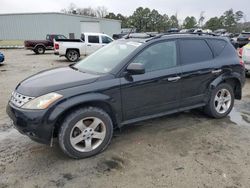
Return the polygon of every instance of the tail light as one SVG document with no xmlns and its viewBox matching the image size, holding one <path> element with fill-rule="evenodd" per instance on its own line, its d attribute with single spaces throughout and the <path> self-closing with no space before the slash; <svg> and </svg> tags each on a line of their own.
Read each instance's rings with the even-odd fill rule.
<svg viewBox="0 0 250 188">
<path fill-rule="evenodd" d="M 55 42 L 54 47 L 57 51 L 59 49 L 59 45 L 60 44 L 56 43 Z"/>
<path fill-rule="evenodd" d="M 242 57 L 243 49 L 244 48 L 239 48 L 238 52 L 240 59 Z"/>
</svg>

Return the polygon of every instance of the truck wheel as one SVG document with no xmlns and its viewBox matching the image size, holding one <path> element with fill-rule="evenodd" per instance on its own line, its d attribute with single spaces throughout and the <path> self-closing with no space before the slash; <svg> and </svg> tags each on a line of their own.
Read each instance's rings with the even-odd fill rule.
<svg viewBox="0 0 250 188">
<path fill-rule="evenodd" d="M 205 113 L 214 118 L 222 118 L 228 115 L 231 111 L 234 105 L 234 93 L 232 88 L 231 85 L 224 83 L 218 86 L 212 91 L 209 102 L 208 103 L 205 108 Z"/>
<path fill-rule="evenodd" d="M 35 51 L 36 54 L 44 54 L 45 52 L 45 47 L 43 46 L 37 46 L 34 51 Z"/>
<path fill-rule="evenodd" d="M 97 154 L 103 151 L 109 144 L 111 140 L 113 133 L 113 125 L 112 121 L 110 117 L 106 112 L 99 108 L 93 107 L 87 107 L 85 108 L 81 108 L 73 111 L 67 116 L 63 122 L 59 131 L 58 140 L 59 138 L 59 144 L 61 148 L 65 154 L 72 158 L 79 159 L 89 157 Z"/>
<path fill-rule="evenodd" d="M 76 50 L 68 50 L 66 54 L 66 58 L 71 62 L 75 62 L 78 61 L 78 60 L 80 56 L 78 51 Z"/>
</svg>

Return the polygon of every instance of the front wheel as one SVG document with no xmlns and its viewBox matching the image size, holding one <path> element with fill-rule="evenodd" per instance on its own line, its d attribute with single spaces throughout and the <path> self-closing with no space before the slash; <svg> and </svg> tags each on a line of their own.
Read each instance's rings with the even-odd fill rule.
<svg viewBox="0 0 250 188">
<path fill-rule="evenodd" d="M 86 108 L 82 108 L 74 111 L 66 117 L 60 129 L 58 137 L 59 139 L 59 144 L 61 148 L 64 152 L 66 154 L 70 157 L 78 159 L 83 158 L 89 157 L 97 154 L 103 151 L 107 147 L 111 140 L 113 133 L 113 124 L 111 119 L 107 113 L 101 109 L 93 107 L 88 107 Z"/>
<path fill-rule="evenodd" d="M 227 84 L 228 83 L 223 83 L 218 86 L 212 91 L 209 102 L 208 103 L 205 108 L 205 113 L 212 117 L 217 118 L 222 118 L 228 115 L 231 111 L 234 105 L 234 93 L 232 88 L 231 85 Z"/>
<path fill-rule="evenodd" d="M 78 60 L 80 56 L 77 50 L 68 50 L 66 54 L 66 58 L 71 62 L 75 62 L 78 61 Z"/>
</svg>

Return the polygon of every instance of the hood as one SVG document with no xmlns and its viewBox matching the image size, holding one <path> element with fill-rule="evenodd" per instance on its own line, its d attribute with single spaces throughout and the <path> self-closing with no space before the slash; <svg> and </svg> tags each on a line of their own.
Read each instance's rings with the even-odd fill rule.
<svg viewBox="0 0 250 188">
<path fill-rule="evenodd" d="M 100 76 L 101 75 L 98 75 L 87 73 L 80 72 L 76 70 L 74 70 L 69 67 L 62 67 L 41 72 L 32 76 L 28 78 L 23 81 L 17 86 L 16 91 L 21 94 L 32 97 L 37 97 L 48 93 L 53 92 L 64 89 L 74 87 L 91 83 L 97 80 Z"/>
</svg>

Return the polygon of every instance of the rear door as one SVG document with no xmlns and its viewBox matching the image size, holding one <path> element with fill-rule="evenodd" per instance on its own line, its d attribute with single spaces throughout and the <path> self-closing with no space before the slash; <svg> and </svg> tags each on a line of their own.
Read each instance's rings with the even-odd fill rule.
<svg viewBox="0 0 250 188">
<path fill-rule="evenodd" d="M 202 39 L 181 39 L 177 42 L 179 43 L 180 57 L 182 73 L 180 83 L 181 81 L 181 99 L 180 104 L 181 108 L 189 107 L 192 106 L 201 105 L 205 103 L 206 96 L 210 82 L 215 78 L 217 74 L 220 74 L 221 69 L 215 70 L 214 67 L 214 55 L 206 40 Z"/>
<path fill-rule="evenodd" d="M 88 39 L 88 42 L 86 44 L 86 55 L 89 55 L 96 51 L 100 48 L 102 47 L 101 40 L 100 36 L 98 35 L 87 35 Z"/>
</svg>

